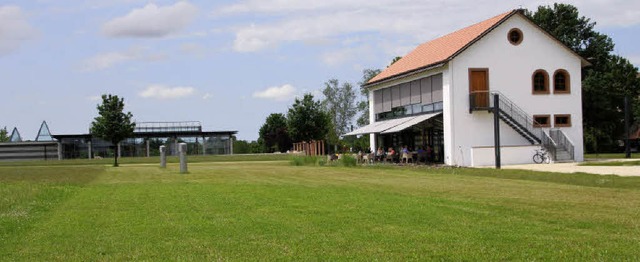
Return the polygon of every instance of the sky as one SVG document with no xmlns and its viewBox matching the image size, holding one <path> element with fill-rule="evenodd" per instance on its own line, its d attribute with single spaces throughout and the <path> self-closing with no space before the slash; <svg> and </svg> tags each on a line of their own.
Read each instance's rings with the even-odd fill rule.
<svg viewBox="0 0 640 262">
<path fill-rule="evenodd" d="M 296 98 L 310 92 L 319 100 L 325 82 L 332 78 L 356 84 L 361 80 L 364 68 L 385 68 L 394 57 L 405 55 L 419 44 L 516 8 L 536 9 L 540 5 L 550 5 L 552 1 L 456 0 L 305 0 L 180 1 L 148 0 L 0 0 L 0 128 L 6 126 L 9 132 L 16 126 L 25 140 L 34 140 L 42 121 L 46 121 L 53 134 L 87 134 L 102 94 L 114 94 L 125 99 L 125 111 L 130 111 L 138 122 L 163 121 L 200 121 L 206 131 L 238 131 L 237 139 L 256 140 L 260 126 L 270 113 L 285 113 Z M 615 53 L 627 58 L 637 67 L 640 63 L 640 1 L 618 0 L 576 0 L 564 2 L 577 6 L 581 14 L 597 22 L 596 30 L 610 36 L 616 45 Z"/>
</svg>

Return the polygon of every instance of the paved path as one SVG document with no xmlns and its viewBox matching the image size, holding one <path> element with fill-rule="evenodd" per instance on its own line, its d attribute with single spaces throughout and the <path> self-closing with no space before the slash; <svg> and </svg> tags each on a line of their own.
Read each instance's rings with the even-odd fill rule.
<svg viewBox="0 0 640 262">
<path fill-rule="evenodd" d="M 553 164 L 535 164 L 515 165 L 503 166 L 503 169 L 519 169 L 539 171 L 549 172 L 572 173 L 578 172 L 605 175 L 634 176 L 640 176 L 640 166 L 579 166 L 578 163 L 557 163 Z M 615 159 L 607 161 L 627 161 L 627 159 Z M 631 159 L 635 161 L 639 159 Z"/>
</svg>

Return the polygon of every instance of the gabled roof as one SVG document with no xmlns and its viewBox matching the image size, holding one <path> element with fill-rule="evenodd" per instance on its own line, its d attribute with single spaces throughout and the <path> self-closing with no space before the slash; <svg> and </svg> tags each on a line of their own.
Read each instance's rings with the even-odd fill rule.
<svg viewBox="0 0 640 262">
<path fill-rule="evenodd" d="M 381 82 L 385 80 L 436 66 L 446 63 L 454 58 L 512 16 L 516 14 L 521 14 L 528 21 L 568 50 L 577 56 L 581 58 L 583 65 L 590 64 L 586 60 L 564 45 L 556 38 L 538 26 L 525 16 L 522 9 L 515 9 L 462 29 L 420 45 L 415 49 L 391 65 L 379 74 L 367 82 L 366 86 Z"/>
</svg>

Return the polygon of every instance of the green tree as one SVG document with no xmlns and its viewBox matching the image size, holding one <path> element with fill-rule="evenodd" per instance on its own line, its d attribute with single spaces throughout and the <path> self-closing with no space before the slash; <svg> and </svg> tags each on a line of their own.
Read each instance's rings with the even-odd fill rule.
<svg viewBox="0 0 640 262">
<path fill-rule="evenodd" d="M 131 121 L 133 116 L 130 112 L 124 113 L 124 100 L 115 95 L 107 94 L 102 95 L 102 104 L 97 106 L 99 116 L 95 118 L 91 125 L 90 132 L 94 135 L 112 143 L 115 147 L 114 167 L 118 167 L 118 157 L 119 153 L 117 144 L 127 138 L 131 137 L 135 128 L 135 123 Z"/>
<path fill-rule="evenodd" d="M 403 58 L 401 57 L 403 56 L 397 56 L 393 58 L 391 62 L 387 67 L 391 66 L 393 64 Z"/>
<path fill-rule="evenodd" d="M 284 114 L 276 113 L 272 113 L 266 118 L 265 122 L 259 131 L 259 136 L 263 144 L 265 150 L 264 151 L 268 153 L 279 152 L 285 152 L 292 148 L 292 142 L 288 132 L 287 125 L 287 120 Z"/>
<path fill-rule="evenodd" d="M 4 128 L 0 129 L 0 142 L 7 142 L 9 141 L 9 137 L 8 132 L 6 128 L 6 125 Z"/>
<path fill-rule="evenodd" d="M 234 144 L 233 148 L 234 150 L 233 154 L 250 154 L 263 153 L 262 145 L 260 145 L 257 141 L 235 140 L 234 138 Z"/>
<path fill-rule="evenodd" d="M 362 81 L 357 84 L 360 86 L 360 92 L 362 99 L 358 103 L 357 107 L 360 114 L 356 122 L 359 127 L 364 126 L 369 124 L 369 92 L 368 88 L 364 87 L 368 81 L 374 77 L 382 72 L 380 69 L 363 69 L 363 76 Z"/>
<path fill-rule="evenodd" d="M 290 136 L 294 142 L 308 141 L 313 140 L 321 140 L 326 139 L 331 124 L 330 123 L 329 117 L 322 109 L 321 103 L 317 101 L 314 101 L 313 95 L 306 93 L 302 99 L 296 98 L 294 103 L 287 113 L 287 125 Z"/>
<path fill-rule="evenodd" d="M 576 7 L 566 4 L 556 4 L 552 6 L 541 6 L 534 12 L 527 11 L 526 13 L 534 22 L 554 36 L 578 54 L 589 61 L 592 65 L 582 69 L 582 77 L 583 119 L 586 149 L 591 152 L 598 150 L 611 150 L 617 146 L 616 140 L 622 137 L 624 121 L 623 102 L 625 95 L 630 97 L 635 108 L 640 107 L 640 81 L 637 77 L 637 69 L 627 59 L 611 54 L 614 49 L 614 44 L 611 38 L 594 30 L 596 23 L 580 15 Z M 635 116 L 637 120 L 640 116 L 640 110 L 636 110 Z"/>
<path fill-rule="evenodd" d="M 355 106 L 355 93 L 351 84 L 346 82 L 341 85 L 337 79 L 332 79 L 324 83 L 325 87 L 322 92 L 325 98 L 321 103 L 325 111 L 330 117 L 332 124 L 332 129 L 330 133 L 330 139 L 332 143 L 337 143 L 339 138 L 350 130 L 351 124 L 354 117 L 357 112 L 357 108 Z"/>
</svg>

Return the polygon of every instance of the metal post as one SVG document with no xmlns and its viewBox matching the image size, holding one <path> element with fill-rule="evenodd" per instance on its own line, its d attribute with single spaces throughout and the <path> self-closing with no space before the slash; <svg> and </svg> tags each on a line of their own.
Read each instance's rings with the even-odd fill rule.
<svg viewBox="0 0 640 262">
<path fill-rule="evenodd" d="M 146 156 L 149 157 L 150 157 L 150 142 L 148 138 L 146 140 Z"/>
<path fill-rule="evenodd" d="M 229 138 L 230 151 L 230 155 L 233 155 L 233 136 L 230 135 Z"/>
<path fill-rule="evenodd" d="M 206 155 L 206 139 L 203 135 L 202 146 L 202 155 Z"/>
<path fill-rule="evenodd" d="M 180 143 L 179 145 L 179 149 L 180 167 L 180 173 L 187 173 L 187 156 L 186 158 L 187 150 L 187 144 L 185 143 Z"/>
<path fill-rule="evenodd" d="M 500 136 L 499 115 L 500 114 L 499 107 L 499 96 L 498 94 L 494 94 L 494 106 L 493 110 L 494 116 L 494 143 L 495 161 L 495 165 L 496 169 L 500 169 L 501 167 L 500 143 Z"/>
<path fill-rule="evenodd" d="M 625 122 L 625 158 L 631 158 L 630 143 L 630 126 L 629 128 L 630 122 L 630 109 L 629 100 L 628 96 L 625 96 L 624 99 Z"/>
<path fill-rule="evenodd" d="M 88 142 L 88 159 L 92 159 L 92 143 L 90 139 Z"/>
<path fill-rule="evenodd" d="M 62 160 L 63 159 L 62 144 L 63 143 L 59 142 L 57 144 L 58 160 Z"/>
<path fill-rule="evenodd" d="M 177 136 L 175 137 L 174 138 L 174 145 L 172 155 L 177 155 L 179 152 L 179 147 L 178 143 L 179 144 Z"/>
<path fill-rule="evenodd" d="M 160 167 L 162 168 L 166 168 L 166 146 L 163 145 L 159 147 L 160 153 Z"/>
</svg>

